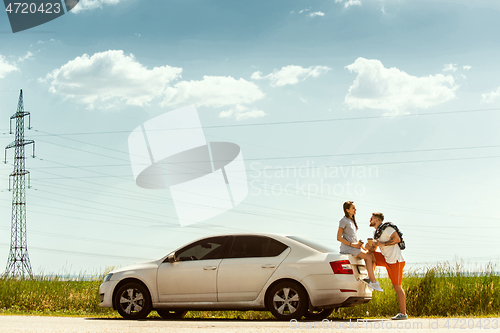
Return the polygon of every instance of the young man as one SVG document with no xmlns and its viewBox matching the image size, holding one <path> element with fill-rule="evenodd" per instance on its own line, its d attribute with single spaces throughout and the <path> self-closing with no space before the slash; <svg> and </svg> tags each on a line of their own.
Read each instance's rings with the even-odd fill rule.
<svg viewBox="0 0 500 333">
<path fill-rule="evenodd" d="M 405 293 L 402 287 L 403 269 L 405 265 L 405 262 L 398 244 L 401 240 L 395 229 L 391 227 L 387 227 L 381 232 L 382 228 L 379 229 L 384 219 L 384 214 L 377 212 L 372 214 L 370 221 L 370 226 L 376 229 L 374 234 L 373 245 L 369 250 L 375 256 L 374 264 L 386 267 L 390 279 L 396 292 L 400 309 L 400 313 L 390 319 L 397 320 L 404 320 L 408 319 L 406 308 Z M 376 247 L 379 247 L 381 252 L 375 252 Z"/>
</svg>

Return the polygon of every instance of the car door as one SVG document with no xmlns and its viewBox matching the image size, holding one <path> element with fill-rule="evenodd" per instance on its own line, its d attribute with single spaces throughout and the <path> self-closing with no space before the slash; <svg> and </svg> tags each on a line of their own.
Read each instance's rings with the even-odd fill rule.
<svg viewBox="0 0 500 333">
<path fill-rule="evenodd" d="M 173 263 L 166 260 L 159 266 L 157 273 L 157 282 L 159 302 L 213 302 L 217 301 L 217 277 L 218 269 L 228 242 L 230 236 L 223 236 L 221 237 L 212 237 L 201 240 L 186 246 L 175 253 L 175 260 Z"/>
<path fill-rule="evenodd" d="M 255 299 L 276 269 L 286 257 L 290 251 L 288 246 L 274 239 L 263 236 L 242 235 L 240 236 L 235 236 L 230 250 L 219 266 L 217 283 L 218 293 L 218 301 L 222 302 L 241 301 L 251 301 Z"/>
</svg>

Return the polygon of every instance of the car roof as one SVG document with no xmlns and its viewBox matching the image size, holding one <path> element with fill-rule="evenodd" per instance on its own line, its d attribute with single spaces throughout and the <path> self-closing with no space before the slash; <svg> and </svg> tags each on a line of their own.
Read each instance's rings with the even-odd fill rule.
<svg viewBox="0 0 500 333">
<path fill-rule="evenodd" d="M 198 238 L 188 243 L 185 244 L 187 244 L 200 240 L 207 238 L 215 237 L 234 236 L 263 236 L 272 237 L 280 239 L 290 239 L 286 236 L 290 236 L 290 235 L 274 233 L 254 232 L 238 232 L 234 233 L 226 233 L 210 235 Z"/>
<path fill-rule="evenodd" d="M 289 246 L 299 247 L 309 252 L 310 251 L 318 252 L 318 250 L 305 244 L 297 239 L 291 237 L 296 235 L 290 235 L 274 233 L 254 232 L 237 232 L 235 233 L 227 233 L 210 235 L 203 237 L 198 238 L 186 243 L 177 249 L 176 251 L 188 245 L 202 240 L 207 238 L 216 237 L 242 236 L 263 236 L 273 238 L 282 242 Z M 301 236 L 296 238 L 302 238 Z"/>
</svg>

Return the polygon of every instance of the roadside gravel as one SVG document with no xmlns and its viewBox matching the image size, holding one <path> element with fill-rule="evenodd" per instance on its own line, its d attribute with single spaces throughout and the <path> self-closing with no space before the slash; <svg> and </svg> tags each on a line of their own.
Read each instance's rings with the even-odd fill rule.
<svg viewBox="0 0 500 333">
<path fill-rule="evenodd" d="M 212 333 L 219 332 L 232 333 L 261 332 L 277 333 L 288 332 L 381 332 L 431 332 L 436 333 L 462 330 L 460 331 L 495 332 L 500 331 L 500 318 L 450 318 L 428 319 L 410 319 L 406 321 L 376 320 L 361 321 L 335 320 L 320 322 L 283 322 L 267 320 L 235 320 L 213 319 L 188 319 L 171 321 L 159 319 L 150 319 L 138 321 L 130 321 L 122 319 L 111 319 L 60 317 L 14 316 L 0 315 L 0 332 L 19 333 L 109 333 L 113 332 L 126 333 L 181 332 Z"/>
</svg>

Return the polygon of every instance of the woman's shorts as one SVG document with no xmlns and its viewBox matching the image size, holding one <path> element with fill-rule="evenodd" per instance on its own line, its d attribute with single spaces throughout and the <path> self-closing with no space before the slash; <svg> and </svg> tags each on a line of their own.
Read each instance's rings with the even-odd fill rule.
<svg viewBox="0 0 500 333">
<path fill-rule="evenodd" d="M 349 246 L 343 248 L 342 252 L 339 253 L 344 254 L 351 254 L 355 256 L 357 256 L 362 252 L 361 249 L 359 249 Z"/>
</svg>

